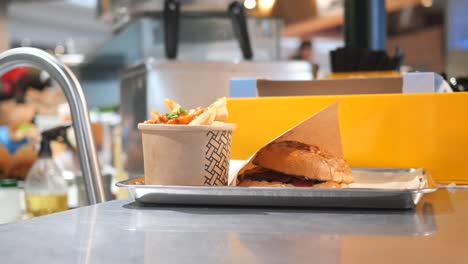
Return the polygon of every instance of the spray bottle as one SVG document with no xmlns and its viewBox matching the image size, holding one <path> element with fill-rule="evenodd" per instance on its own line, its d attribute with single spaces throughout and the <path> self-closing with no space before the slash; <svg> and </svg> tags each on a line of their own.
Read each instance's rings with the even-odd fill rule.
<svg viewBox="0 0 468 264">
<path fill-rule="evenodd" d="M 39 157 L 30 170 L 25 181 L 26 206 L 27 212 L 33 216 L 38 216 L 68 210 L 67 188 L 67 184 L 60 169 L 52 158 L 52 152 L 50 142 L 53 140 L 61 141 L 70 146 L 70 144 L 66 136 L 66 131 L 71 125 L 66 125 L 64 126 L 57 127 L 41 132 L 42 138 L 39 153 Z"/>
</svg>

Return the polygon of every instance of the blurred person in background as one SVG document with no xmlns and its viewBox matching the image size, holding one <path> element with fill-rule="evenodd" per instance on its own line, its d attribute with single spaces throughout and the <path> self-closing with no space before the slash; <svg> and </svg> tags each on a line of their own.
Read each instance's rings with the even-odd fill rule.
<svg viewBox="0 0 468 264">
<path fill-rule="evenodd" d="M 309 41 L 302 41 L 296 52 L 291 58 L 291 59 L 296 60 L 302 60 L 306 61 L 311 62 L 313 58 L 313 50 L 312 43 Z"/>
</svg>

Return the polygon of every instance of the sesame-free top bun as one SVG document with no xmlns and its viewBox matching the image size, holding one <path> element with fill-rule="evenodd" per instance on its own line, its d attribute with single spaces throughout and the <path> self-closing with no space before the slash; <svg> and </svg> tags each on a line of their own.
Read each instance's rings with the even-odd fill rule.
<svg viewBox="0 0 468 264">
<path fill-rule="evenodd" d="M 322 150 L 315 146 L 311 146 L 295 141 L 283 141 L 281 142 L 274 142 L 269 144 L 258 152 L 253 161 L 254 164 L 261 167 L 289 175 L 293 175 L 297 177 L 303 177 L 320 181 L 330 181 L 338 183 L 352 183 L 354 179 L 349 165 L 341 158 L 336 157 Z"/>
</svg>

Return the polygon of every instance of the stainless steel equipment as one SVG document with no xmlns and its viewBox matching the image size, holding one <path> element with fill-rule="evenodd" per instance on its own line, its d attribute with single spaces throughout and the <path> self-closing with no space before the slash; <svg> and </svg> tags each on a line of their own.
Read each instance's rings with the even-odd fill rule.
<svg viewBox="0 0 468 264">
<path fill-rule="evenodd" d="M 229 5 L 230 1 L 211 1 L 206 5 L 198 5 L 198 1 L 125 1 L 120 9 L 116 6 L 115 10 L 124 10 L 125 23 L 121 24 L 116 30 L 112 39 L 101 48 L 96 51 L 96 58 L 120 56 L 126 64 L 132 64 L 150 57 L 200 61 L 207 60 L 230 61 L 238 61 L 246 59 L 252 59 L 256 61 L 265 61 L 278 60 L 280 56 L 280 43 L 282 28 L 282 19 L 274 17 L 246 17 L 245 12 L 239 2 Z M 181 2 L 180 6 L 175 4 L 174 10 L 170 8 L 170 2 Z"/>
<path fill-rule="evenodd" d="M 162 16 L 162 20 L 164 28 L 164 41 L 166 56 L 169 59 L 175 59 L 177 56 L 179 37 L 180 4 L 179 0 L 164 0 L 164 7 Z M 248 60 L 252 59 L 253 55 L 246 21 L 246 13 L 243 4 L 237 1 L 232 1 L 229 5 L 227 9 L 231 22 L 234 34 L 238 41 L 242 52 L 243 58 Z M 213 16 L 213 14 L 204 14 L 205 17 Z"/>
<path fill-rule="evenodd" d="M 117 186 L 127 188 L 132 196 L 136 201 L 148 204 L 167 204 L 241 206 L 270 206 L 293 207 L 327 207 L 350 208 L 397 209 L 408 209 L 413 208 L 417 205 L 424 194 L 436 191 L 437 186 L 430 176 L 426 174 L 423 169 L 364 169 L 352 169 L 359 187 L 340 189 L 288 188 L 272 187 L 230 187 L 208 186 L 176 186 L 144 185 L 143 178 L 119 182 Z M 387 185 L 391 185 L 410 175 L 411 181 L 416 182 L 412 187 L 404 188 L 389 187 L 388 189 L 382 188 L 375 188 L 369 177 L 376 179 L 383 176 L 388 180 Z M 367 183 L 369 187 L 361 187 Z M 364 175 L 359 178 L 359 174 Z"/>
<path fill-rule="evenodd" d="M 226 15 L 222 17 L 198 17 L 182 16 L 180 20 L 180 29 L 177 55 L 177 59 L 184 60 L 198 61 L 202 60 L 237 61 L 243 60 L 243 56 L 233 32 L 229 18 Z M 114 35 L 112 39 L 97 50 L 95 56 L 96 60 L 103 58 L 110 61 L 115 60 L 123 60 L 118 63 L 134 64 L 148 57 L 165 58 L 164 31 L 162 21 L 156 17 L 142 17 L 134 20 Z M 278 18 L 248 18 L 247 23 L 249 31 L 249 37 L 252 47 L 254 61 L 265 61 L 278 60 L 280 56 L 280 42 L 282 23 Z M 90 63 L 103 63 L 103 61 L 90 61 Z"/>
<path fill-rule="evenodd" d="M 15 67 L 26 66 L 37 67 L 49 73 L 52 79 L 55 79 L 63 90 L 69 104 L 72 118 L 74 131 L 77 139 L 77 149 L 80 159 L 80 163 L 86 186 L 89 202 L 92 204 L 100 203 L 105 201 L 105 193 L 103 187 L 102 179 L 90 123 L 87 104 L 81 87 L 78 81 L 72 72 L 64 65 L 51 55 L 41 50 L 33 48 L 15 48 L 0 54 L 0 75 Z"/>
</svg>

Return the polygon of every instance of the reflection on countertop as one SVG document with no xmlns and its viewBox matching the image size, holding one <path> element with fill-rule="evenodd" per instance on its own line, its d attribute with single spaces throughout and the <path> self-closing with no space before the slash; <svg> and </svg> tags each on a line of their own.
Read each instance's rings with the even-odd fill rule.
<svg viewBox="0 0 468 264">
<path fill-rule="evenodd" d="M 415 210 L 349 210 L 265 208 L 159 206 L 148 207 L 125 200 L 115 201 L 37 218 L 13 224 L 0 226 L 0 254 L 4 263 L 28 263 L 34 261 L 40 263 L 152 263 L 156 262 L 169 263 L 308 263 L 312 260 L 327 263 L 395 263 L 402 262 L 461 263 L 468 258 L 468 253 L 465 249 L 468 241 L 468 190 L 456 190 L 449 192 L 444 189 L 435 193 L 426 195 Z"/>
</svg>

